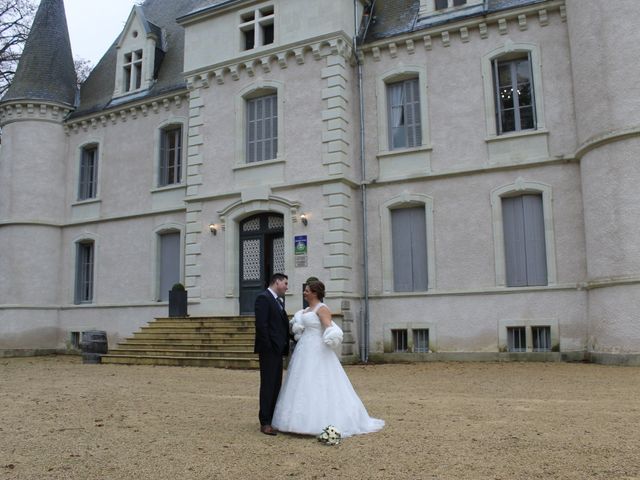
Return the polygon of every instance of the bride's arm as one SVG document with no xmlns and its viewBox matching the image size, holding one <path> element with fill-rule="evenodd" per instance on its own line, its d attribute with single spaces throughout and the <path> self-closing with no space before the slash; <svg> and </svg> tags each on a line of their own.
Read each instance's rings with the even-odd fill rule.
<svg viewBox="0 0 640 480">
<path fill-rule="evenodd" d="M 332 322 L 332 315 L 329 309 L 324 305 L 318 309 L 317 314 L 320 319 L 321 323 L 324 328 L 331 326 Z"/>
</svg>

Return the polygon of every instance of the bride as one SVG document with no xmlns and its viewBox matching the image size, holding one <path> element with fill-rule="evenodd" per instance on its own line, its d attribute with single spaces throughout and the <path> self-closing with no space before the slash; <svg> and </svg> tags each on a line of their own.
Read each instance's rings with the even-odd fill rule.
<svg viewBox="0 0 640 480">
<path fill-rule="evenodd" d="M 384 425 L 384 421 L 370 417 L 360 399 L 354 390 L 336 354 L 329 345 L 331 341 L 327 330 L 338 330 L 332 322 L 330 309 L 322 302 L 326 288 L 322 282 L 316 281 L 306 286 L 303 295 L 309 305 L 307 309 L 298 311 L 294 317 L 294 322 L 304 328 L 290 360 L 286 378 L 276 403 L 272 426 L 279 431 L 313 435 L 318 435 L 326 426 L 333 425 L 339 430 L 343 438 L 353 435 L 379 431 Z"/>
</svg>

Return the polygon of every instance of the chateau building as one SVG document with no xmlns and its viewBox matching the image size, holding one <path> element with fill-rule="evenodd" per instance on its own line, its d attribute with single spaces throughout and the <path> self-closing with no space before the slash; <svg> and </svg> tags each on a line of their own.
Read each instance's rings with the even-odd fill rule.
<svg viewBox="0 0 640 480">
<path fill-rule="evenodd" d="M 190 315 L 252 315 L 254 297 L 274 271 L 289 274 L 288 309 L 292 313 L 302 304 L 302 284 L 312 274 L 326 283 L 328 303 L 346 331 L 343 359 L 562 359 L 640 365 L 640 84 L 632 79 L 640 77 L 640 11 L 635 0 L 163 0 L 149 0 L 133 8 L 120 35 L 78 91 L 62 0 L 42 0 L 12 85 L 0 103 L 0 355 L 72 349 L 81 331 L 105 329 L 112 345 L 167 311 L 168 290 L 179 281 L 188 289 Z"/>
</svg>

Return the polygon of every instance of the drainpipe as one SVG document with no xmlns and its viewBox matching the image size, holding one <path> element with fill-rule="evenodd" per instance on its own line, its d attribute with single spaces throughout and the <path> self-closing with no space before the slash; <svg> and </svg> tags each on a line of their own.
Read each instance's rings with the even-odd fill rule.
<svg viewBox="0 0 640 480">
<path fill-rule="evenodd" d="M 354 0 L 354 37 L 353 41 L 357 72 L 359 103 L 359 121 L 360 147 L 359 152 L 361 168 L 361 190 L 362 212 L 362 238 L 363 260 L 363 282 L 364 304 L 363 310 L 360 317 L 361 322 L 360 359 L 363 362 L 368 362 L 369 348 L 369 329 L 370 325 L 369 310 L 369 288 L 368 279 L 369 275 L 368 244 L 367 200 L 365 150 L 364 106 L 362 67 L 358 53 L 359 48 L 358 37 L 359 24 L 358 13 L 358 0 Z M 363 39 L 366 32 L 366 28 L 363 34 Z M 370 14 L 373 13 L 372 8 Z"/>
</svg>

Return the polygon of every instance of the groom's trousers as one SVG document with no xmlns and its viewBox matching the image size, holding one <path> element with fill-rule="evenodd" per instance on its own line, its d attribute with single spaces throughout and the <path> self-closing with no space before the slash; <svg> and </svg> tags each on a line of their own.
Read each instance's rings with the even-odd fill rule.
<svg viewBox="0 0 640 480">
<path fill-rule="evenodd" d="M 260 401 L 259 420 L 261 425 L 270 425 L 271 423 L 276 403 L 282 382 L 283 370 L 283 354 L 269 351 L 259 353 L 260 371 Z"/>
</svg>

